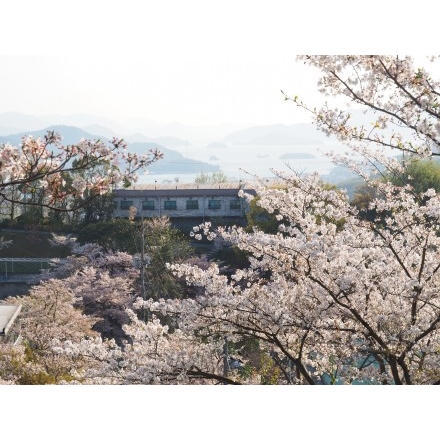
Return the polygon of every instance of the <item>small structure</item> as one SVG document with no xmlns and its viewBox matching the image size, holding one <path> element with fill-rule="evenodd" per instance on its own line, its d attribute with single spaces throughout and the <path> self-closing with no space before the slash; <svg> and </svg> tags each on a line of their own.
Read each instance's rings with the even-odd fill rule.
<svg viewBox="0 0 440 440">
<path fill-rule="evenodd" d="M 0 342 L 11 342 L 16 343 L 17 338 L 12 335 L 11 330 L 15 321 L 21 310 L 22 306 L 20 305 L 0 305 Z"/>
</svg>

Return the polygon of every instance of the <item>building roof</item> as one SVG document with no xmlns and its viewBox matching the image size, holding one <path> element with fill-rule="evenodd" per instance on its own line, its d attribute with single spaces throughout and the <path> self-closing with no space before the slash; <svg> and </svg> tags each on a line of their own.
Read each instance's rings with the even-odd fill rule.
<svg viewBox="0 0 440 440">
<path fill-rule="evenodd" d="M 22 305 L 0 305 L 0 336 L 3 336 L 7 334 L 21 310 Z"/>
<path fill-rule="evenodd" d="M 118 197 L 170 197 L 185 196 L 189 197 L 212 196 L 237 196 L 240 189 L 236 186 L 235 188 L 222 188 L 218 186 L 204 187 L 196 188 L 198 187 L 181 187 L 178 185 L 173 187 L 165 188 L 161 187 L 153 188 L 119 189 L 114 190 L 114 195 Z M 243 189 L 243 191 L 250 194 L 255 194 L 255 191 L 251 189 Z"/>
<path fill-rule="evenodd" d="M 178 189 L 215 189 L 213 188 L 222 189 L 238 189 L 246 187 L 249 188 L 250 184 L 247 182 L 225 182 L 213 184 L 211 183 L 185 183 L 181 182 L 167 183 L 143 184 L 133 183 L 129 189 L 142 190 L 155 190 L 153 189 L 161 190 Z"/>
</svg>

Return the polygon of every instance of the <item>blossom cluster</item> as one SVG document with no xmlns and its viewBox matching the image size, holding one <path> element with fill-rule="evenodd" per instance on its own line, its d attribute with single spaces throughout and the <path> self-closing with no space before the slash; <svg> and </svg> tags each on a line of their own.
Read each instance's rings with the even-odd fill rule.
<svg viewBox="0 0 440 440">
<path fill-rule="evenodd" d="M 83 139 L 75 145 L 62 145 L 60 136 L 52 132 L 48 132 L 44 138 L 35 138 L 31 135 L 23 136 L 20 146 L 13 146 L 7 143 L 0 145 L 0 185 L 2 198 L 16 203 L 41 204 L 50 207 L 60 209 L 59 202 L 70 196 L 78 198 L 84 197 L 85 191 L 92 195 L 103 194 L 119 184 L 135 181 L 137 177 L 136 173 L 162 157 L 162 153 L 154 149 L 142 156 L 130 153 L 126 151 L 127 146 L 124 142 L 115 138 L 107 143 L 101 140 L 89 140 Z M 8 189 L 20 187 L 20 192 L 26 197 L 22 199 L 11 199 Z M 104 163 L 108 164 L 106 173 L 92 172 L 95 168 Z M 35 193 L 39 193 L 38 202 L 34 198 Z M 66 174 L 71 174 L 72 178 L 67 181 Z"/>
</svg>

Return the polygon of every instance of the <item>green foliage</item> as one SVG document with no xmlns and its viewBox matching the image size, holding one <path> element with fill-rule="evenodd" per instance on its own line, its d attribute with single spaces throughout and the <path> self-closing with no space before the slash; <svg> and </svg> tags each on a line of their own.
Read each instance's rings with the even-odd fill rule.
<svg viewBox="0 0 440 440">
<path fill-rule="evenodd" d="M 11 241 L 10 245 L 1 249 L 1 256 L 5 258 L 64 258 L 70 254 L 70 249 L 66 246 L 53 246 L 50 241 L 52 237 L 51 234 L 30 230 L 24 231 L 2 231 L 1 234 L 4 241 Z M 14 262 L 14 271 L 18 271 L 19 266 L 17 262 Z"/>
<path fill-rule="evenodd" d="M 72 231 L 86 224 L 107 221 L 111 221 L 113 214 L 113 194 L 101 194 L 87 188 L 80 197 L 73 185 L 75 179 L 80 178 L 86 181 L 96 181 L 101 177 L 105 178 L 111 169 L 116 167 L 105 160 L 96 161 L 93 166 L 86 169 L 81 168 L 84 164 L 75 159 L 72 164 L 75 170 L 62 173 L 62 178 L 65 183 L 64 188 L 65 196 L 54 201 L 52 209 L 42 208 L 48 202 L 43 191 L 31 183 L 20 185 L 13 189 L 26 196 L 27 204 L 21 206 L 21 215 L 15 218 L 16 203 L 10 203 L 7 207 L 3 208 L 5 213 L 9 211 L 8 215 L 9 219 L 8 226 L 13 227 L 37 226 L 42 229 L 48 229 L 57 231 L 68 230 Z"/>
<path fill-rule="evenodd" d="M 397 186 L 411 185 L 413 193 L 417 196 L 419 196 L 431 188 L 440 193 L 440 161 L 433 159 L 427 159 L 411 158 L 405 162 L 403 174 L 393 174 L 387 173 L 382 178 L 383 181 L 388 181 Z M 370 221 L 375 220 L 378 216 L 375 210 L 369 208 L 370 203 L 376 198 L 380 197 L 378 190 L 374 187 L 365 184 L 357 186 L 351 201 L 352 205 L 359 209 L 361 217 Z M 419 201 L 423 204 L 423 199 Z"/>
<path fill-rule="evenodd" d="M 60 368 L 59 364 L 56 366 L 49 361 L 43 359 L 45 358 L 31 347 L 29 343 L 24 343 L 24 351 L 12 347 L 3 351 L 0 350 L 0 362 L 2 365 L 0 372 L 0 377 L 14 377 L 14 382 L 19 385 L 51 385 L 56 384 L 62 381 L 68 382 L 75 379 L 70 372 L 70 366 L 67 364 Z"/>
<path fill-rule="evenodd" d="M 113 194 L 98 194 L 86 188 L 81 198 L 77 198 L 76 203 L 76 208 L 73 215 L 69 217 L 73 227 L 91 223 L 111 221 L 113 214 Z M 70 184 L 75 178 L 80 177 L 86 180 L 95 179 L 101 177 L 105 177 L 111 169 L 118 168 L 106 160 L 100 160 L 94 164 L 92 168 L 85 170 L 77 170 L 64 178 Z M 81 165 L 78 161 L 74 161 L 74 166 L 78 167 Z M 127 183 L 127 181 L 124 181 L 124 188 Z"/>
<path fill-rule="evenodd" d="M 96 223 L 92 223 L 87 225 L 80 230 L 78 234 L 78 242 L 82 244 L 87 243 L 95 243 L 101 245 L 105 251 L 119 251 L 131 254 L 139 253 L 141 249 L 140 235 L 138 227 L 133 223 L 125 219 L 114 219 L 114 220 Z"/>
<path fill-rule="evenodd" d="M 98 195 L 87 203 L 79 210 L 78 221 L 85 224 L 110 221 L 113 217 L 113 213 L 114 209 L 113 205 L 114 195 L 110 193 L 108 194 Z"/>
<path fill-rule="evenodd" d="M 25 210 L 24 213 L 17 217 L 16 216 L 15 222 L 19 225 L 43 225 L 43 211 L 42 207 L 34 206 L 25 206 Z"/>
<path fill-rule="evenodd" d="M 260 383 L 263 385 L 274 385 L 278 384 L 282 373 L 281 369 L 277 365 L 275 360 L 266 351 L 261 349 L 259 340 L 257 338 L 250 336 L 245 336 L 239 341 L 234 343 L 228 342 L 228 353 L 232 356 L 237 356 L 243 360 L 243 365 L 237 372 L 238 377 L 242 379 L 248 379 L 256 375 L 260 375 Z"/>
<path fill-rule="evenodd" d="M 221 268 L 224 268 L 223 273 L 229 269 L 233 272 L 237 269 L 241 269 L 248 268 L 250 264 L 249 259 L 250 253 L 246 251 L 240 249 L 236 246 L 222 246 L 213 254 L 211 259 L 217 262 Z"/>
<path fill-rule="evenodd" d="M 256 368 L 254 367 L 249 363 L 245 363 L 242 368 L 240 368 L 238 372 L 238 376 L 243 380 L 249 379 L 250 378 L 256 374 Z"/>
<path fill-rule="evenodd" d="M 128 188 L 131 186 L 131 183 L 129 179 L 125 177 L 124 176 L 123 183 L 123 188 L 127 189 Z"/>
<path fill-rule="evenodd" d="M 33 372 L 32 369 L 27 369 L 19 368 L 17 363 L 16 365 L 17 369 L 15 373 L 19 376 L 17 383 L 21 385 L 36 385 L 55 384 L 57 380 L 53 374 L 49 374 L 45 371 L 37 371 Z M 27 364 L 37 364 L 39 356 L 37 354 L 30 346 L 29 344 L 25 344 L 24 358 L 21 362 Z"/>
<path fill-rule="evenodd" d="M 404 172 L 400 175 L 386 176 L 386 179 L 391 181 L 394 184 L 398 186 L 403 186 L 409 183 L 412 187 L 415 193 L 419 195 L 431 188 L 440 193 L 440 164 L 439 160 L 412 158 L 406 162 Z"/>
<path fill-rule="evenodd" d="M 364 219 L 369 221 L 373 221 L 377 218 L 377 214 L 376 210 L 369 208 L 370 203 L 379 196 L 376 188 L 364 184 L 358 186 L 355 191 L 352 200 L 350 201 L 351 205 L 356 207 L 359 211 L 359 216 Z"/>
<path fill-rule="evenodd" d="M 143 226 L 144 230 L 144 254 L 150 261 L 146 269 L 146 283 L 148 295 L 152 297 L 176 297 L 182 294 L 186 288 L 185 284 L 178 282 L 166 266 L 168 264 L 181 262 L 193 256 L 194 252 L 187 237 L 183 235 L 180 231 L 172 226 L 168 218 L 163 217 L 144 220 Z M 96 243 L 100 245 L 107 251 L 119 251 L 126 252 L 132 255 L 141 253 L 142 247 L 142 223 L 130 221 L 126 219 L 116 219 L 109 222 L 103 222 L 90 224 L 81 229 L 78 235 L 78 240 L 81 244 L 88 243 Z"/>
<path fill-rule="evenodd" d="M 220 170 L 218 171 L 212 172 L 211 174 L 207 174 L 203 172 L 197 175 L 195 179 L 195 183 L 202 184 L 212 184 L 225 183 L 229 181 L 228 177 L 224 173 L 224 172 Z"/>
<path fill-rule="evenodd" d="M 281 372 L 280 368 L 276 366 L 275 362 L 270 356 L 266 354 L 262 354 L 260 360 L 260 365 L 258 371 L 261 377 L 261 385 L 274 385 L 278 384 L 280 376 L 281 376 Z"/>
<path fill-rule="evenodd" d="M 259 206 L 258 203 L 259 198 L 257 197 L 250 202 L 249 206 L 249 210 L 247 214 L 246 213 L 248 227 L 247 225 L 246 231 L 251 232 L 255 227 L 262 231 L 269 234 L 277 234 L 280 223 L 276 218 L 277 212 L 270 213 L 265 209 Z"/>
<path fill-rule="evenodd" d="M 279 230 L 279 226 L 283 224 L 283 220 L 277 220 L 276 216 L 280 213 L 276 210 L 272 213 L 270 213 L 259 205 L 259 198 L 255 197 L 249 204 L 249 210 L 246 215 L 247 219 L 247 223 L 246 232 L 252 232 L 256 228 L 268 234 L 276 234 Z M 333 184 L 322 182 L 319 185 L 325 190 L 332 191 L 330 190 L 339 191 L 338 187 Z M 337 220 L 326 217 L 324 221 L 333 222 L 339 229 L 344 225 L 344 220 Z M 273 186 L 280 190 L 284 190 L 284 186 Z M 323 218 L 317 215 L 317 220 L 318 224 Z"/>
<path fill-rule="evenodd" d="M 179 263 L 188 259 L 195 254 L 189 243 L 189 239 L 185 236 L 177 229 L 172 227 L 168 218 L 163 217 L 144 220 L 144 228 L 145 252 L 150 258 L 150 263 L 147 267 L 146 272 L 149 295 L 155 298 L 163 297 L 170 298 L 181 296 L 187 288 L 185 284 L 178 281 L 166 267 L 167 263 Z"/>
</svg>

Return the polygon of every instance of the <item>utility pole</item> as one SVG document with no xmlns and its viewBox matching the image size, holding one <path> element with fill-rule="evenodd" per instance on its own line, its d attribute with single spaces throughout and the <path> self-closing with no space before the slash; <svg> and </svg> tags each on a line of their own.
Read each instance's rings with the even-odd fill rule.
<svg viewBox="0 0 440 440">
<path fill-rule="evenodd" d="M 224 337 L 223 356 L 224 360 L 223 364 L 223 375 L 226 377 L 228 377 L 229 373 L 229 364 L 228 345 L 228 340 L 227 336 Z"/>
<path fill-rule="evenodd" d="M 143 301 L 146 301 L 145 280 L 145 257 L 144 253 L 145 241 L 145 232 L 143 214 L 142 209 L 142 205 L 141 208 L 141 275 L 141 289 Z M 146 322 L 146 315 L 145 306 L 143 306 L 143 321 Z"/>
</svg>

